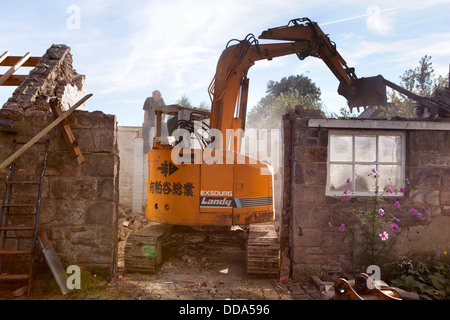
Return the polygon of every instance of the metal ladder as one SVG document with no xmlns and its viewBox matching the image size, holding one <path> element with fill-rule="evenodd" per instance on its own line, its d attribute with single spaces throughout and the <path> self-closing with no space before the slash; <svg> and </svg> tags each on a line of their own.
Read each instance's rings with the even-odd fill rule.
<svg viewBox="0 0 450 320">
<path fill-rule="evenodd" d="M 35 144 L 44 144 L 43 158 L 40 164 L 38 179 L 32 180 L 17 180 L 16 165 L 15 161 L 9 165 L 9 172 L 6 178 L 5 187 L 1 204 L 0 213 L 0 283 L 8 282 L 21 283 L 27 281 L 26 285 L 19 289 L 26 289 L 28 297 L 31 291 L 33 268 L 36 246 L 39 216 L 43 182 L 46 169 L 47 156 L 49 141 L 45 142 L 38 142 Z M 16 188 L 20 187 L 24 188 L 27 185 L 34 189 L 37 187 L 37 199 L 32 203 L 25 203 L 15 202 L 13 195 Z M 16 145 L 21 143 L 14 140 L 14 150 L 16 149 Z M 25 246 L 26 242 L 31 242 L 31 245 Z"/>
</svg>

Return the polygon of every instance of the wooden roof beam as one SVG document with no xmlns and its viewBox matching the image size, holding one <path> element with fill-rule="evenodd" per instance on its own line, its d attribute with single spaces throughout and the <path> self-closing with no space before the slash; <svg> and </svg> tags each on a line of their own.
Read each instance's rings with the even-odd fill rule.
<svg viewBox="0 0 450 320">
<path fill-rule="evenodd" d="M 1 85 L 4 86 L 18 86 L 26 79 L 27 75 L 12 75 Z M 4 75 L 0 75 L 1 78 Z"/>
<path fill-rule="evenodd" d="M 6 52 L 0 57 L 0 66 L 13 66 L 24 57 L 21 56 L 8 56 L 8 52 Z M 39 61 L 40 61 L 41 57 L 30 56 L 22 65 L 22 67 L 35 67 Z M 5 56 L 2 61 L 2 56 L 6 53 L 6 56 Z"/>
<path fill-rule="evenodd" d="M 0 85 L 4 85 L 2 84 L 7 81 L 10 76 L 26 62 L 31 55 L 29 51 L 25 56 L 24 56 L 11 67 L 5 74 L 0 77 Z"/>
</svg>

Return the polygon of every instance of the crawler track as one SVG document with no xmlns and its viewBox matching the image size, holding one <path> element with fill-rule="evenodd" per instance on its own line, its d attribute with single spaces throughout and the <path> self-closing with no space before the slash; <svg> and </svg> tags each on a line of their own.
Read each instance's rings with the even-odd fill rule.
<svg viewBox="0 0 450 320">
<path fill-rule="evenodd" d="M 273 223 L 261 223 L 259 224 L 254 224 L 250 225 L 249 236 L 248 235 L 246 260 L 247 268 L 247 274 L 251 276 L 266 277 L 279 277 L 279 250 L 279 241 Z"/>
<path fill-rule="evenodd" d="M 129 235 L 125 247 L 125 255 L 124 262 L 125 268 L 128 272 L 149 273 L 157 273 L 157 267 L 162 263 L 162 246 L 164 241 L 170 233 L 171 227 L 170 225 L 160 224 L 154 224 L 145 227 Z"/>
</svg>

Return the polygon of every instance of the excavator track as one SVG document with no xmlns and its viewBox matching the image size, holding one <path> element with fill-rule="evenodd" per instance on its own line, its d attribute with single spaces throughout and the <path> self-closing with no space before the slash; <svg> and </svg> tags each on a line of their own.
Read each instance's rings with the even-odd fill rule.
<svg viewBox="0 0 450 320">
<path fill-rule="evenodd" d="M 128 272 L 147 273 L 156 273 L 158 267 L 162 261 L 162 246 L 166 238 L 170 235 L 171 225 L 161 224 L 151 224 L 129 235 L 126 242 L 124 262 L 125 268 Z"/>
<path fill-rule="evenodd" d="M 265 277 L 278 277 L 279 275 L 280 250 L 278 237 L 273 223 L 250 224 L 247 246 L 246 260 L 247 272 L 248 276 Z"/>
</svg>

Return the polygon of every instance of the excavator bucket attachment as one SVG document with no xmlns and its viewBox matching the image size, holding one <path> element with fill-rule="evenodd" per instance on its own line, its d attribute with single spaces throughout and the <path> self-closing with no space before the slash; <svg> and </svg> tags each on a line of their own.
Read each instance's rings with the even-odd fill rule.
<svg viewBox="0 0 450 320">
<path fill-rule="evenodd" d="M 355 85 L 351 87 L 346 86 L 341 83 L 338 89 L 338 93 L 343 96 L 347 99 L 350 110 L 354 107 L 358 108 L 361 107 L 365 108 L 375 106 L 387 106 L 386 87 L 383 77 L 380 75 L 373 77 L 361 78 L 353 80 Z"/>
</svg>

